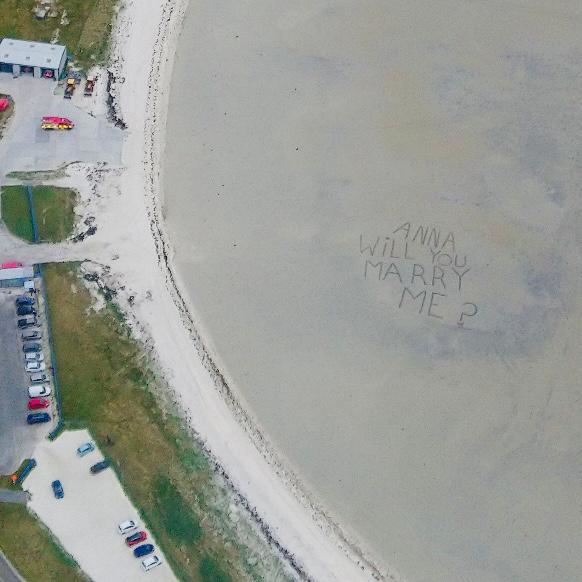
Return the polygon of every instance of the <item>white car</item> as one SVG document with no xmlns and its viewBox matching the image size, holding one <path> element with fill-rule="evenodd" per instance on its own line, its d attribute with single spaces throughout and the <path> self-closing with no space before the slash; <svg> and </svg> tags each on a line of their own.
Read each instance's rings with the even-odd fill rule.
<svg viewBox="0 0 582 582">
<path fill-rule="evenodd" d="M 39 385 L 35 385 L 28 388 L 28 392 L 29 398 L 33 398 L 49 396 L 51 392 L 50 386 L 47 384 L 43 384 Z"/>
<path fill-rule="evenodd" d="M 118 530 L 121 535 L 124 535 L 131 531 L 137 529 L 137 524 L 135 521 L 131 520 L 127 520 L 118 524 Z"/>
<path fill-rule="evenodd" d="M 29 372 L 42 372 L 46 370 L 46 366 L 44 362 L 34 361 L 28 361 L 30 362 L 26 362 L 26 371 Z"/>
<path fill-rule="evenodd" d="M 26 353 L 25 356 L 25 361 L 28 362 L 32 362 L 37 361 L 41 362 L 44 361 L 44 355 L 40 352 L 33 352 L 31 353 Z"/>
<path fill-rule="evenodd" d="M 157 555 L 153 555 L 148 557 L 141 562 L 143 569 L 147 572 L 154 568 L 158 566 L 162 563 L 162 561 Z"/>
</svg>

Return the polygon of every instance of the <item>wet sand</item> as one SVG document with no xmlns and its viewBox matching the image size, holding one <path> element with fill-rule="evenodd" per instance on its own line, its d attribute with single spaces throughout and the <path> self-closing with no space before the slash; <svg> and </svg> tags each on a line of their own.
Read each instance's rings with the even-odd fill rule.
<svg viewBox="0 0 582 582">
<path fill-rule="evenodd" d="M 581 363 L 577 349 L 581 315 L 580 170 L 582 11 L 575 2 L 358 2 L 238 3 L 227 1 L 191 3 L 177 51 L 170 99 L 164 179 L 166 225 L 175 247 L 174 260 L 215 360 L 272 442 L 327 510 L 386 566 L 411 581 L 571 581 L 580 578 L 580 485 L 582 452 Z"/>
</svg>

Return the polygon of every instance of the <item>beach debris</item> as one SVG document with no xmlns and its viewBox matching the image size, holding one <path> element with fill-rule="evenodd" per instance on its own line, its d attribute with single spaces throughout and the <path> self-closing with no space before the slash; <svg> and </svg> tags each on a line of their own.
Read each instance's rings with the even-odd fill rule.
<svg viewBox="0 0 582 582">
<path fill-rule="evenodd" d="M 113 122 L 115 126 L 123 130 L 127 129 L 127 125 L 123 120 L 118 112 L 118 105 L 112 91 L 115 84 L 124 82 L 125 79 L 118 79 L 112 71 L 108 69 L 107 92 L 107 99 L 106 99 L 108 119 Z"/>
<path fill-rule="evenodd" d="M 87 229 L 87 230 L 76 235 L 72 238 L 72 242 L 76 243 L 81 242 L 86 238 L 93 235 L 97 232 L 97 228 L 96 226 L 92 226 Z"/>
<path fill-rule="evenodd" d="M 97 287 L 102 294 L 105 300 L 109 301 L 113 299 L 117 294 L 117 290 L 107 286 L 97 272 L 86 272 L 82 275 L 86 282 L 96 283 Z"/>
<path fill-rule="evenodd" d="M 33 15 L 40 20 L 47 18 L 45 17 L 53 18 L 57 16 L 58 12 L 56 4 L 56 0 L 37 0 L 36 4 L 32 8 Z"/>
</svg>

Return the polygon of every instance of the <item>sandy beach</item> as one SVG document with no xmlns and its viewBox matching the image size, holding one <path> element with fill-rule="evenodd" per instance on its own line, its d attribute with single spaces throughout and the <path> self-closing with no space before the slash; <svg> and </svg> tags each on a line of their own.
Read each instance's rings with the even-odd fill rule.
<svg viewBox="0 0 582 582">
<path fill-rule="evenodd" d="M 169 106 L 164 181 L 164 212 L 179 279 L 213 358 L 240 403 L 324 511 L 341 523 L 348 538 L 368 549 L 382 567 L 413 581 L 577 580 L 582 563 L 571 552 L 581 541 L 578 525 L 579 393 L 580 364 L 573 354 L 580 325 L 579 186 L 581 177 L 575 145 L 582 112 L 574 96 L 580 93 L 580 8 L 572 2 L 479 3 L 457 0 L 435 4 L 424 1 L 354 2 L 225 3 L 199 2 L 187 12 L 176 58 Z"/>
</svg>

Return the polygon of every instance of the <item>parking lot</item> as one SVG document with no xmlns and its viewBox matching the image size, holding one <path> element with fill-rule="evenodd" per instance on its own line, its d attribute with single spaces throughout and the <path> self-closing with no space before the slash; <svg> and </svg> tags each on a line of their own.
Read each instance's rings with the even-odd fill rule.
<svg viewBox="0 0 582 582">
<path fill-rule="evenodd" d="M 26 76 L 14 79 L 10 75 L 2 74 L 0 78 L 0 92 L 10 94 L 15 102 L 15 113 L 0 143 L 0 155 L 2 159 L 3 173 L 15 170 L 52 170 L 64 163 L 76 161 L 91 162 L 106 162 L 117 165 L 121 162 L 121 148 L 123 132 L 109 124 L 104 116 L 96 117 L 81 109 L 76 102 L 83 106 L 83 95 L 76 95 L 73 100 L 63 99 L 63 89 L 58 87 L 54 81 Z M 72 131 L 44 131 L 39 127 L 42 116 L 60 116 L 69 118 L 76 124 Z"/>
<path fill-rule="evenodd" d="M 23 486 L 31 493 L 30 507 L 59 540 L 66 551 L 72 555 L 83 570 L 94 582 L 131 582 L 136 581 L 167 582 L 176 580 L 147 528 L 139 518 L 138 513 L 123 491 L 113 470 L 109 468 L 95 475 L 91 474 L 89 467 L 104 458 L 98 448 L 81 458 L 75 451 L 81 444 L 93 440 L 86 430 L 66 431 L 53 441 L 46 440 L 39 443 L 34 453 L 37 465 L 24 482 Z M 154 553 L 163 560 L 161 565 L 146 573 L 141 566 L 142 558 L 135 558 L 131 549 L 124 543 L 125 539 L 117 530 L 117 524 L 130 519 L 138 522 L 138 530 L 146 530 L 147 540 L 143 543 L 150 543 L 156 546 Z M 61 480 L 64 493 L 63 499 L 56 499 L 51 486 L 52 481 Z"/>
<path fill-rule="evenodd" d="M 26 421 L 27 415 L 35 411 L 28 410 L 28 387 L 31 383 L 29 374 L 25 373 L 25 363 L 21 335 L 24 330 L 17 327 L 17 320 L 15 299 L 25 291 L 21 288 L 0 288 L 0 474 L 9 474 L 16 470 L 24 458 L 30 457 L 37 443 L 46 437 L 53 427 L 54 422 L 52 406 L 39 412 L 48 412 L 51 416 L 51 422 L 32 425 L 28 425 Z M 39 330 L 42 335 L 43 354 L 45 358 L 46 374 L 49 379 L 46 383 L 52 387 L 50 365 L 50 359 L 41 293 L 36 293 L 41 302 L 35 301 L 38 314 L 39 327 L 27 328 Z"/>
</svg>

